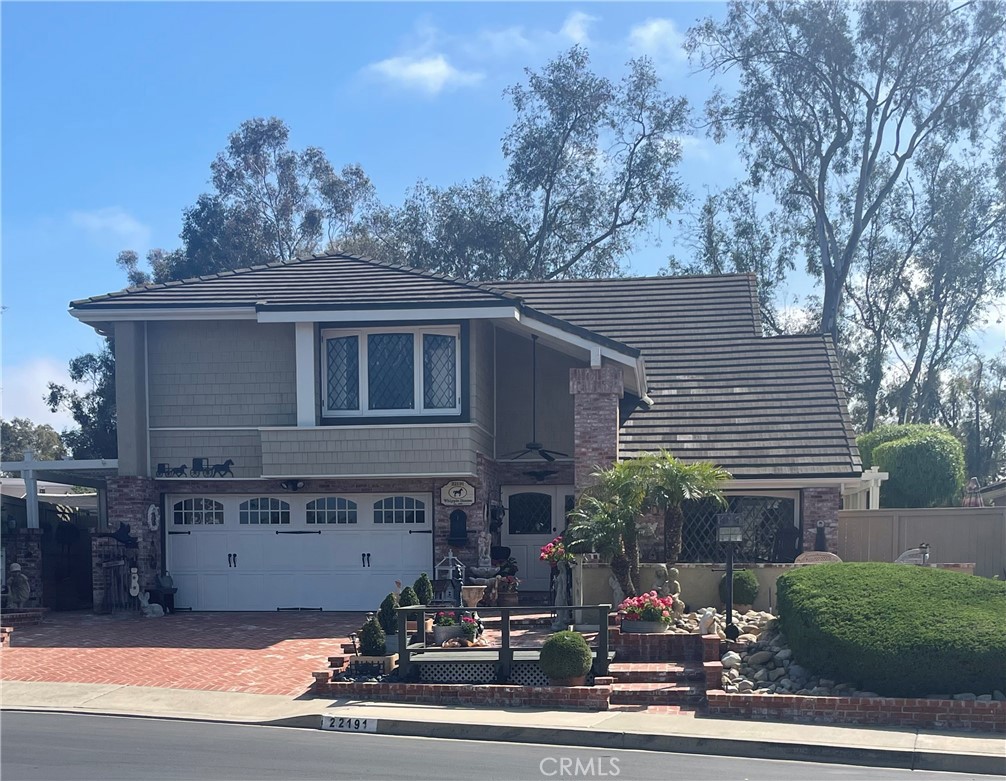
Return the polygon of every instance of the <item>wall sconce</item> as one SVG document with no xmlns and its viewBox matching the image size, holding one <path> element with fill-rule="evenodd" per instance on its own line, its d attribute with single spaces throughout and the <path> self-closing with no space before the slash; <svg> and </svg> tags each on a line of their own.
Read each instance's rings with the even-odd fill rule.
<svg viewBox="0 0 1006 781">
<path fill-rule="evenodd" d="M 301 490 L 306 484 L 300 480 L 286 480 L 280 483 L 280 487 L 284 490 L 294 492 Z"/>
</svg>

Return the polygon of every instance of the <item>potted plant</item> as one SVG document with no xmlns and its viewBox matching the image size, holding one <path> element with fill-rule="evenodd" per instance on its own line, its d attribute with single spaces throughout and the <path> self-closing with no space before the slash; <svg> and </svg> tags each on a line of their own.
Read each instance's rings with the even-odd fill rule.
<svg viewBox="0 0 1006 781">
<path fill-rule="evenodd" d="M 397 653 L 398 639 L 397 635 L 398 621 L 396 610 L 398 606 L 398 597 L 393 593 L 389 593 L 382 602 L 377 615 L 377 619 L 386 636 L 386 653 Z"/>
<path fill-rule="evenodd" d="M 416 580 L 413 587 L 415 593 L 418 599 L 418 604 L 426 606 L 430 605 L 433 600 L 434 593 L 432 583 L 429 577 L 426 573 L 422 573 Z"/>
<path fill-rule="evenodd" d="M 372 618 L 364 624 L 359 633 L 361 656 L 380 657 L 385 655 L 385 644 L 386 636 L 384 631 L 376 619 Z"/>
<path fill-rule="evenodd" d="M 399 595 L 398 599 L 400 607 L 407 607 L 421 604 L 414 589 L 410 586 L 405 586 Z M 407 619 L 407 631 L 412 632 L 417 631 L 417 619 L 423 616 L 419 612 L 413 613 L 409 612 L 406 617 Z M 430 632 L 430 625 L 426 625 L 426 631 Z"/>
<path fill-rule="evenodd" d="M 636 597 L 628 597 L 617 606 L 617 611 L 621 617 L 620 629 L 621 633 L 665 633 L 673 620 L 672 606 L 674 601 L 672 596 L 660 597 L 655 590 Z"/>
<path fill-rule="evenodd" d="M 563 631 L 551 635 L 545 640 L 540 653 L 539 663 L 542 670 L 549 680 L 551 686 L 581 686 L 585 684 L 586 676 L 592 666 L 592 657 L 590 649 L 582 635 L 573 631 Z"/>
<path fill-rule="evenodd" d="M 503 575 L 498 578 L 498 589 L 497 604 L 501 607 L 517 607 L 519 602 L 518 591 L 520 581 L 515 575 Z"/>
<path fill-rule="evenodd" d="M 462 635 L 467 641 L 472 642 L 475 640 L 478 635 L 478 625 L 475 619 L 472 616 L 466 615 L 461 616 L 461 623 Z"/>
<path fill-rule="evenodd" d="M 733 609 L 740 613 L 744 613 L 751 609 L 759 593 L 759 583 L 753 572 L 749 570 L 742 570 L 733 572 Z M 727 595 L 727 579 L 725 574 L 721 579 L 719 585 L 719 594 L 721 601 L 725 606 Z"/>
<path fill-rule="evenodd" d="M 445 641 L 451 638 L 464 636 L 465 632 L 462 623 L 462 617 L 454 611 L 439 611 L 434 618 L 433 627 L 433 639 L 435 645 L 442 646 Z"/>
<path fill-rule="evenodd" d="M 573 554 L 567 551 L 563 542 L 563 536 L 559 535 L 550 542 L 540 548 L 539 560 L 548 562 L 553 569 L 557 568 L 562 563 L 568 563 L 573 561 Z"/>
</svg>

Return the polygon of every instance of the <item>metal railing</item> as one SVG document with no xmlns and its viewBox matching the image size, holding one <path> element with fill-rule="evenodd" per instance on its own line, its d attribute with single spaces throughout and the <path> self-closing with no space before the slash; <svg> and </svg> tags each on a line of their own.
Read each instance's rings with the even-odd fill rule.
<svg viewBox="0 0 1006 781">
<path fill-rule="evenodd" d="M 425 614 L 444 611 L 463 612 L 478 612 L 479 616 L 500 614 L 501 642 L 499 647 L 489 646 L 479 650 L 497 654 L 496 665 L 497 682 L 508 681 L 514 658 L 514 649 L 510 644 L 511 630 L 510 619 L 512 614 L 532 614 L 541 612 L 542 606 L 516 607 L 486 607 L 472 608 L 441 606 L 420 606 L 396 607 L 398 630 L 399 675 L 404 680 L 408 680 L 411 670 L 411 656 L 419 654 L 451 650 L 426 646 Z M 572 611 L 572 616 L 596 615 L 598 628 L 595 640 L 593 670 L 595 676 L 607 674 L 609 659 L 609 635 L 608 616 L 612 608 L 610 604 L 593 605 L 557 606 L 554 611 Z M 408 620 L 416 620 L 419 643 L 410 644 L 406 625 Z M 459 653 L 456 660 L 460 662 L 468 658 L 472 661 L 484 661 Z M 522 647 L 518 650 L 539 650 L 541 646 L 531 648 Z"/>
</svg>

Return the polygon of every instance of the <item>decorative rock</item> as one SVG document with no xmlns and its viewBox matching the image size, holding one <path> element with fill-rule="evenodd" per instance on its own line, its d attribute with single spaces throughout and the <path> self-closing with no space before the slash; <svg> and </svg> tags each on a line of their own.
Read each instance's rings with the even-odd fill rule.
<svg viewBox="0 0 1006 781">
<path fill-rule="evenodd" d="M 779 688 L 784 689 L 790 692 L 794 687 L 793 683 L 788 677 L 783 677 L 778 683 Z"/>
<path fill-rule="evenodd" d="M 762 631 L 761 627 L 756 624 L 748 624 L 741 626 L 742 633 L 757 635 L 759 635 Z"/>
<path fill-rule="evenodd" d="M 992 701 L 992 695 L 986 694 L 982 694 L 984 695 L 979 695 L 977 698 L 978 701 L 988 702 Z"/>
<path fill-rule="evenodd" d="M 999 690 L 994 690 L 992 696 L 994 701 L 1006 701 L 1006 694 Z"/>
<path fill-rule="evenodd" d="M 812 696 L 827 696 L 831 694 L 830 689 L 820 686 L 816 686 L 809 691 Z"/>
<path fill-rule="evenodd" d="M 930 700 L 947 700 L 951 699 L 951 695 L 949 693 L 945 694 L 933 694 L 927 695 L 925 699 Z"/>
<path fill-rule="evenodd" d="M 792 652 L 789 648 L 785 648 L 780 650 L 775 654 L 774 658 L 778 661 L 783 661 L 788 660 L 792 657 Z"/>
<path fill-rule="evenodd" d="M 739 693 L 739 686 L 732 684 L 725 684 L 724 690 L 728 693 Z"/>
<path fill-rule="evenodd" d="M 821 678 L 819 682 L 820 686 L 827 688 L 831 688 L 835 686 L 835 682 L 829 679 Z"/>
<path fill-rule="evenodd" d="M 778 668 L 780 669 L 774 669 L 769 672 L 768 676 L 771 681 L 776 681 L 784 677 L 785 673 L 784 669 Z"/>
<path fill-rule="evenodd" d="M 740 655 L 733 651 L 729 651 L 721 657 L 721 662 L 725 668 L 734 668 L 740 666 L 741 663 L 741 659 Z"/>
<path fill-rule="evenodd" d="M 751 681 L 746 680 L 742 680 L 738 682 L 737 687 L 739 693 L 744 693 L 751 692 L 754 687 Z"/>
<path fill-rule="evenodd" d="M 806 679 L 809 674 L 807 670 L 797 664 L 792 664 L 789 668 L 789 674 L 792 679 Z"/>
<path fill-rule="evenodd" d="M 963 701 L 973 701 L 977 699 L 976 694 L 968 692 L 970 693 L 964 693 L 954 694 L 953 697 L 954 700 Z"/>
<path fill-rule="evenodd" d="M 761 665 L 773 658 L 773 652 L 766 650 L 760 651 L 750 655 L 747 660 L 750 665 Z"/>
<path fill-rule="evenodd" d="M 746 633 L 740 635 L 737 639 L 737 643 L 754 643 L 757 639 L 757 635 L 750 633 Z"/>
<path fill-rule="evenodd" d="M 774 685 L 768 681 L 761 681 L 755 685 L 756 690 L 764 690 L 768 689 Z"/>
<path fill-rule="evenodd" d="M 768 671 L 763 668 L 757 671 L 754 675 L 753 679 L 757 682 L 765 682 L 768 678 Z"/>
</svg>

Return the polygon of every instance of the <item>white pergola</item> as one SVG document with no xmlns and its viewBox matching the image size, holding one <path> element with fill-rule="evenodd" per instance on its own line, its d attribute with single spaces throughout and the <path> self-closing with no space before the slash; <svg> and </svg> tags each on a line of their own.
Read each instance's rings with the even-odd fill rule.
<svg viewBox="0 0 1006 781">
<path fill-rule="evenodd" d="M 878 509 L 880 505 L 880 489 L 881 483 L 889 478 L 889 472 L 880 472 L 878 467 L 874 466 L 861 474 L 859 478 L 853 481 L 843 481 L 841 488 L 843 503 L 843 509 Z"/>
<path fill-rule="evenodd" d="M 99 497 L 99 515 L 104 513 L 106 478 L 118 475 L 118 459 L 64 460 L 55 461 L 34 459 L 32 451 L 25 451 L 23 461 L 0 462 L 0 470 L 7 472 L 20 472 L 25 485 L 25 497 L 28 528 L 39 528 L 39 513 L 37 479 L 42 478 L 52 482 L 70 485 L 78 485 L 97 488 Z"/>
</svg>

